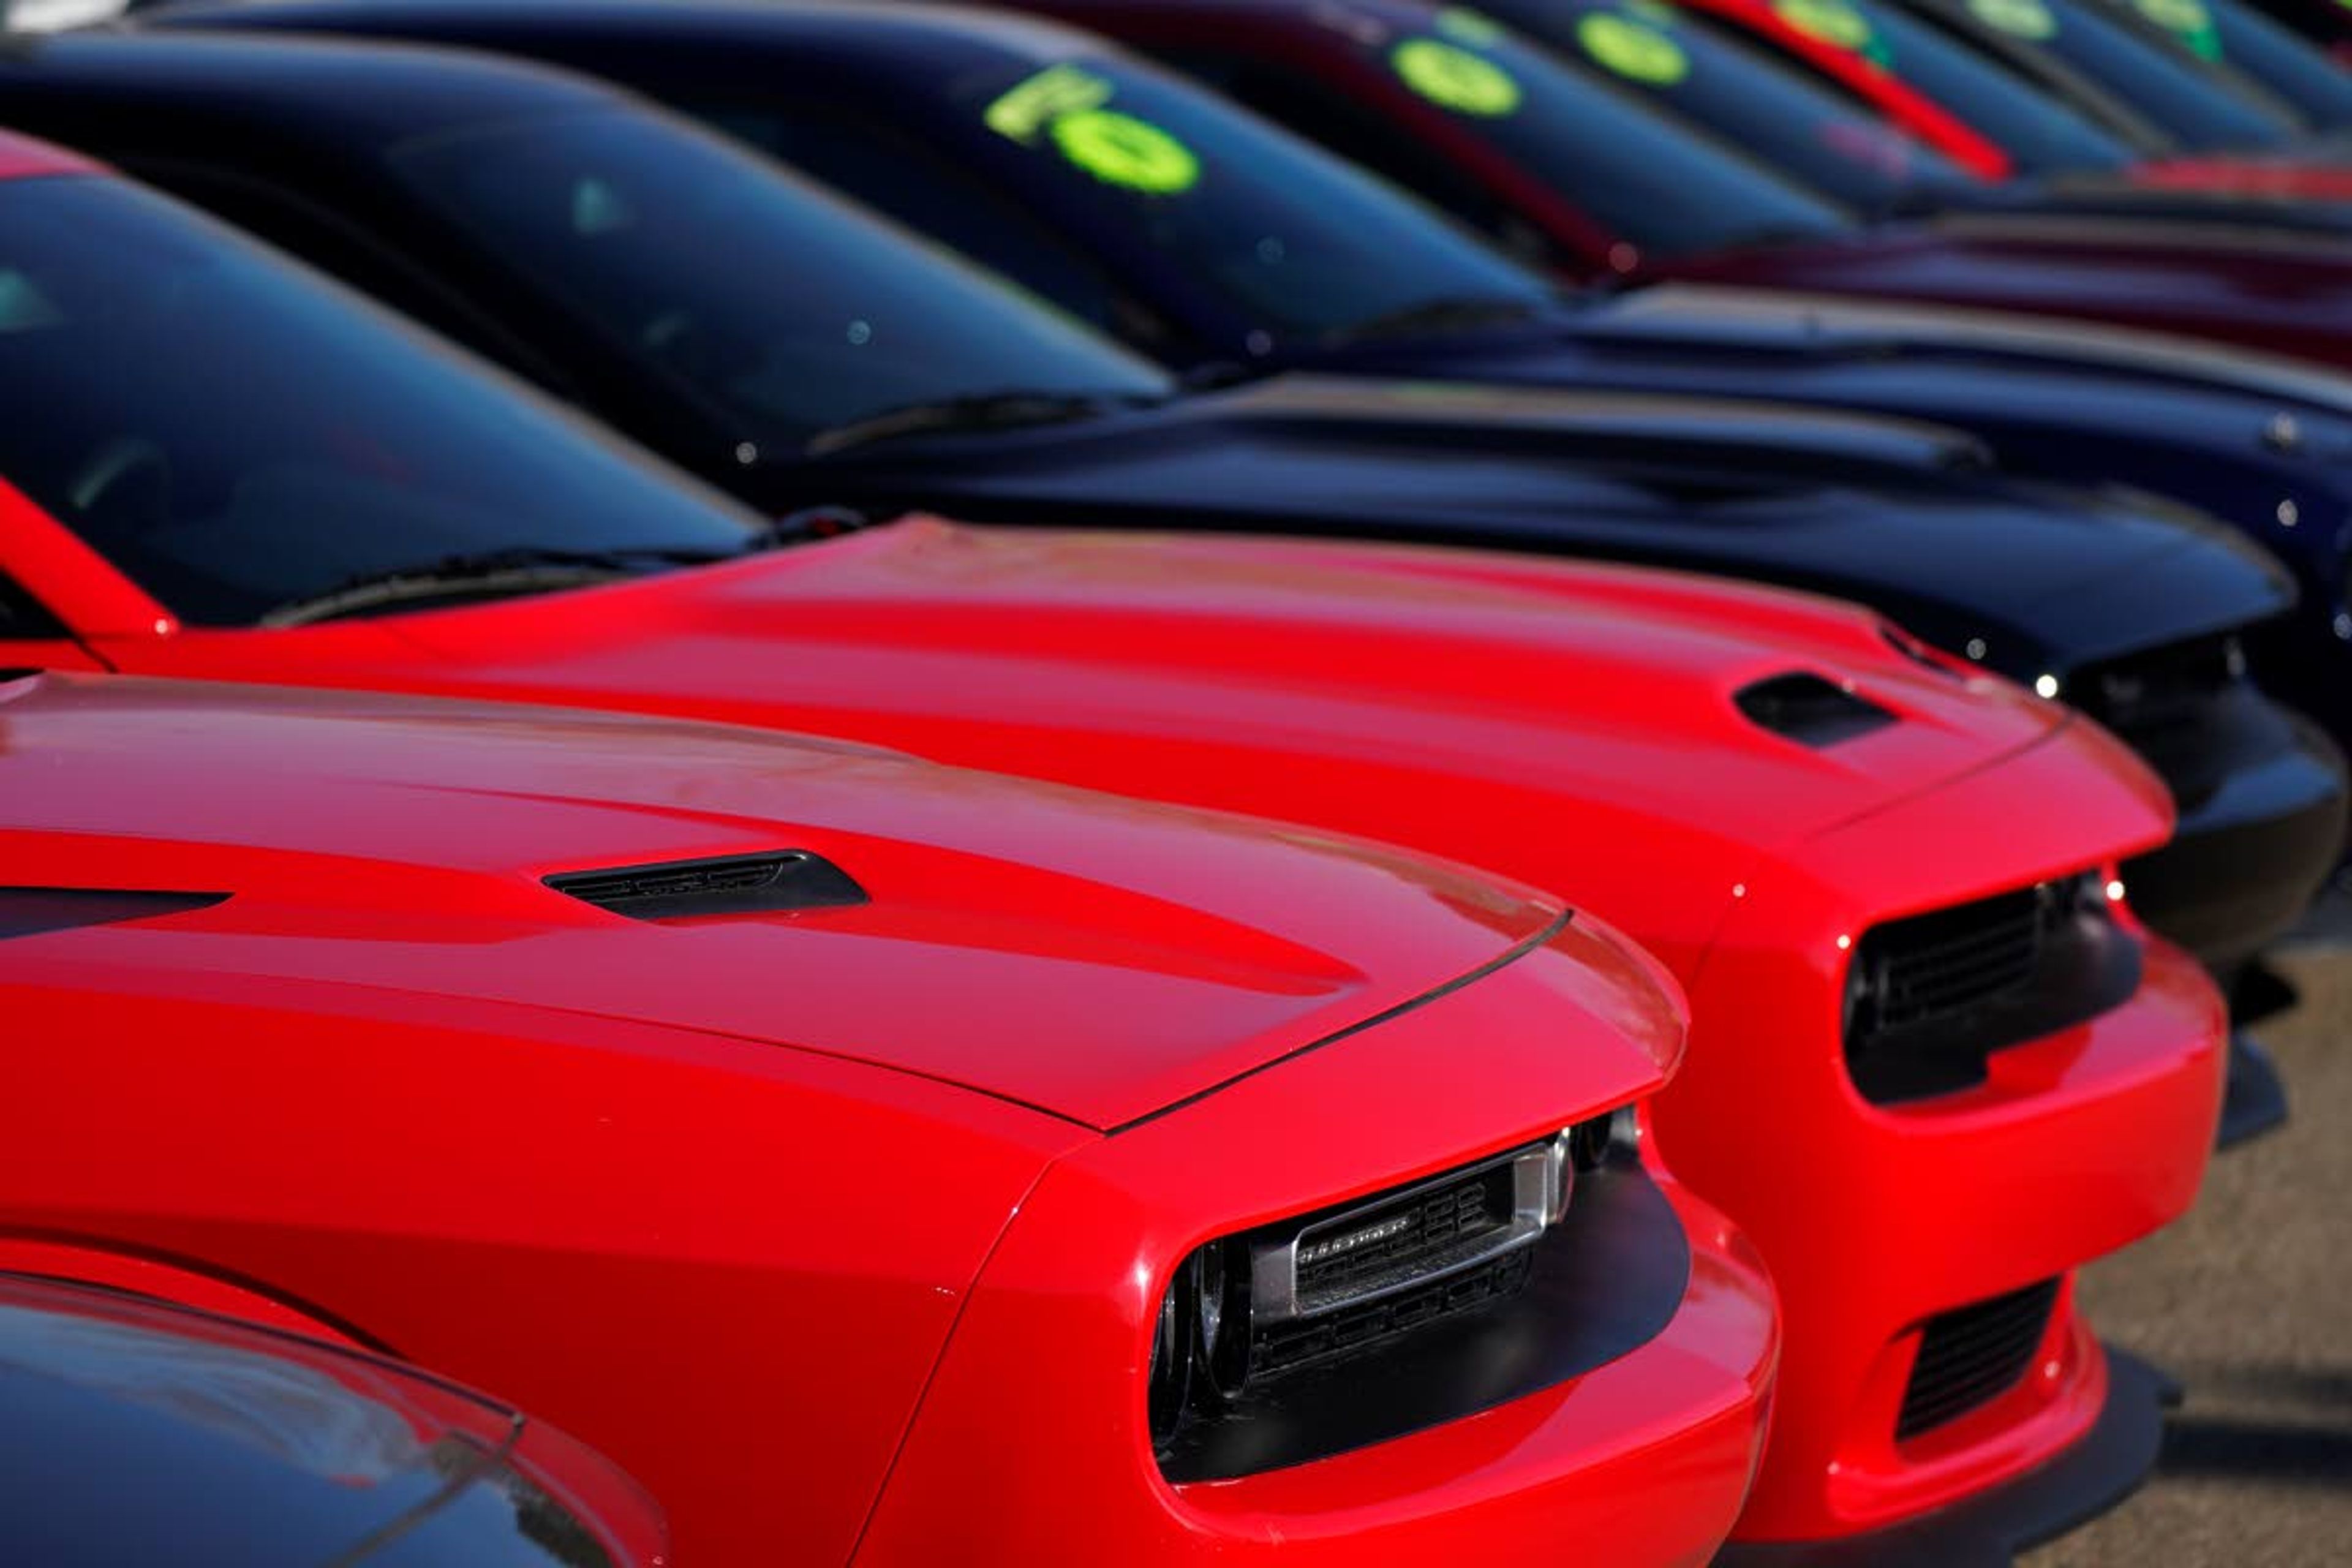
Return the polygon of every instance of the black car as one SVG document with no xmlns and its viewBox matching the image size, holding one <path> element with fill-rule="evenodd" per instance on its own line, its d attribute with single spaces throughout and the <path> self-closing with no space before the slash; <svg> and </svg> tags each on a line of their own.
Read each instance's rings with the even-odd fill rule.
<svg viewBox="0 0 2352 1568">
<path fill-rule="evenodd" d="M 714 125 L 891 214 L 1192 378 L 1291 369 L 1569 390 L 1769 399 L 1956 426 L 1985 442 L 2009 471 L 2084 486 L 2127 484 L 2221 516 L 2290 562 L 2303 594 L 2303 614 L 2272 626 L 2253 657 L 2263 680 L 2352 745 L 2352 380 L 2234 351 L 2103 329 L 1677 285 L 1566 297 L 1383 185 L 1238 108 L 1098 39 L 1032 19 L 945 7 L 510 0 L 283 0 L 164 12 L 177 25 L 298 28 L 425 38 L 500 49 L 610 77 Z M 1194 163 L 1182 189 L 1140 189 L 1080 165 L 1049 138 L 1008 136 L 988 123 L 996 104 L 1071 70 Z M 1925 635 L 1966 651 L 1971 637 L 1856 577 L 1771 564 L 1662 539 L 1648 558 L 1827 588 L 1909 613 Z M 2023 680 L 2048 672 L 1985 641 L 1988 662 Z M 2068 693 L 2122 729 L 2130 718 L 2076 683 Z M 300 249 L 299 234 L 251 208 L 230 210 Z M 1559 547 L 1615 552 L 1561 526 Z"/>
<path fill-rule="evenodd" d="M 0 1561 L 38 1568 L 212 1564 L 237 1568 L 660 1568 L 667 1554 L 667 1526 L 635 1484 L 579 1445 L 487 1396 L 379 1356 L 142 1297 L 19 1275 L 0 1275 Z"/>
<path fill-rule="evenodd" d="M 2245 680 L 2242 638 L 2293 603 L 2293 584 L 2261 553 L 2205 520 L 2139 495 L 2086 496 L 2004 479 L 1969 438 L 1930 426 L 1764 406 L 1289 378 L 1199 391 L 903 234 L 656 110 L 580 79 L 468 55 L 247 36 L 61 37 L 26 49 L 0 78 L 0 120 L 89 151 L 253 229 L 518 369 L 777 517 L 886 516 L 928 507 L 989 522 L 1301 532 L 1504 545 L 1722 572 L 1862 598 L 1923 635 L 2054 694 L 2076 690 L 2138 742 L 2189 806 L 2183 837 L 2131 869 L 2139 908 L 2217 964 L 2238 964 L 2301 911 L 2342 841 L 2346 789 L 2339 758 Z M 685 5 L 636 12 L 650 46 Z M 1469 249 L 1499 283 L 1542 290 Z"/>
</svg>

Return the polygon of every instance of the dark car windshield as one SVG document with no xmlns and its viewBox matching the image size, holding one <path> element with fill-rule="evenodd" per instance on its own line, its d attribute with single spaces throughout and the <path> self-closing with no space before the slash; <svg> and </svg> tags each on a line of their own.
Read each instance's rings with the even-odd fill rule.
<svg viewBox="0 0 2352 1568">
<path fill-rule="evenodd" d="M 2136 161 L 2136 154 L 2122 141 L 1965 43 L 1876 0 L 1787 0 L 1775 7 L 1784 20 L 1820 39 L 1854 50 L 1999 146 L 2021 174 L 2119 171 Z M 2038 0 L 2010 0 L 2027 8 L 2038 7 Z M 1989 6 L 2000 6 L 2004 0 L 1986 0 Z"/>
<path fill-rule="evenodd" d="M 992 157 L 1013 162 L 1024 186 L 1044 181 L 1061 202 L 1082 201 L 1090 221 L 1119 224 L 1130 241 L 1173 258 L 1194 284 L 1216 290 L 1269 330 L 1285 334 L 1329 335 L 1402 317 L 1435 301 L 1538 310 L 1553 296 L 1550 287 L 1384 184 L 1184 82 L 1118 60 L 1087 58 L 957 83 L 949 107 L 985 135 Z"/>
<path fill-rule="evenodd" d="M 683 388 L 758 447 L 797 454 L 820 436 L 914 405 L 1003 397 L 1153 399 L 1172 392 L 1166 374 L 1018 290 L 708 134 L 635 111 L 601 110 L 491 126 L 416 143 L 393 154 L 401 178 L 518 277 L 567 309 L 645 372 Z"/>
<path fill-rule="evenodd" d="M 2168 34 L 2196 57 L 2232 68 L 2294 107 L 2315 124 L 2333 129 L 2352 125 L 2352 79 L 2332 57 L 2242 0 L 2101 0 L 2110 12 L 2133 16 Z"/>
<path fill-rule="evenodd" d="M 2275 144 L 2294 134 L 2294 126 L 2243 98 L 2186 55 L 2077 0 L 1975 0 L 1969 12 L 1982 25 L 2005 35 L 2024 50 L 2045 55 L 2115 97 L 2185 148 L 2205 150 Z"/>
<path fill-rule="evenodd" d="M 1357 28 L 1349 32 L 1378 69 L 1391 74 L 1403 89 L 1446 112 L 1516 164 L 1560 192 L 1611 233 L 1656 258 L 1700 253 L 1755 243 L 1829 236 L 1852 226 L 1849 215 L 1712 137 L 1663 115 L 1631 90 L 1589 79 L 1477 13 L 1448 7 L 1420 30 Z"/>
<path fill-rule="evenodd" d="M 1919 190 L 1966 184 L 1966 177 L 1947 160 L 1882 121 L 1728 33 L 1660 0 L 1489 0 L 1492 14 L 1522 27 L 1589 71 L 1642 91 L 1674 111 L 1848 205 L 1870 212 L 1886 211 Z"/>
<path fill-rule="evenodd" d="M 653 562 L 742 552 L 759 523 L 508 382 L 215 224 L 129 183 L 91 176 L 12 181 L 0 190 L 0 474 L 178 616 L 194 624 L 239 625 L 366 574 L 502 552 L 619 552 Z"/>
</svg>

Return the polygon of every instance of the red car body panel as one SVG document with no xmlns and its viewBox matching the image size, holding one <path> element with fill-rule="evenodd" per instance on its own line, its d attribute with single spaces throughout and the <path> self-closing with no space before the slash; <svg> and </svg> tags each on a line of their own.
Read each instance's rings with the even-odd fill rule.
<svg viewBox="0 0 2352 1568">
<path fill-rule="evenodd" d="M 1655 1089 L 1681 1057 L 1684 1016 L 1672 981 L 1606 928 L 1524 890 L 1383 849 L 940 769 L 866 750 L 608 717 L 37 676 L 0 687 L 0 745 L 31 776 L 0 835 L 25 886 L 221 889 L 215 905 L 0 941 L 0 982 L 24 1037 L 71 1043 L 28 1060 L 2 1120 L 0 1226 L 8 1237 L 173 1265 L 268 1294 L 288 1313 L 469 1379 L 497 1373 L 509 1390 L 630 1466 L 671 1508 L 685 1557 L 718 1563 L 915 1560 L 886 1540 L 856 1545 L 874 1508 L 956 1521 L 959 1561 L 1032 1562 L 1042 1531 L 1064 1529 L 1120 1561 L 1200 1561 L 1282 1533 L 1302 1474 L 1345 1500 L 1345 1549 L 1375 1563 L 1465 1540 L 1532 1549 L 1581 1522 L 1570 1510 L 1625 1480 L 1625 1451 L 1675 1472 L 1685 1510 L 1633 1523 L 1624 1552 L 1639 1563 L 1700 1563 L 1732 1522 L 1755 1462 L 1778 1342 L 1770 1289 L 1751 1251 L 1693 1199 L 1689 1298 L 1661 1334 L 1587 1378 L 1288 1475 L 1244 1519 L 1203 1509 L 1159 1479 L 1142 1422 L 1140 1366 L 1172 1262 L 1204 1239 L 1447 1169 Z M 1181 1035 L 1205 1055 L 1261 1022 L 1265 994 L 1387 982 L 1396 957 L 1440 983 L 1386 1016 L 1372 1014 L 1113 1136 L 933 1073 L 987 1020 L 1026 1028 L 1069 1068 L 1034 1068 L 1041 1099 L 1097 1083 L 1145 1035 Z M 816 849 L 870 884 L 855 908 L 646 924 L 551 892 L 546 873 L 786 846 Z M 982 1390 L 993 1416 L 986 1442 L 950 1477 L 892 1477 L 894 1456 L 930 1429 L 933 1384 Z M 1024 1464 L 1051 1496 L 976 1489 L 981 1465 Z M 1064 882 L 1053 919 L 1021 916 L 1021 875 Z M 1077 933 L 1087 910 L 1124 909 L 1127 941 Z M 1496 1425 L 1538 1427 L 1507 1464 L 1495 1456 Z M 856 1052 L 834 1035 L 854 1010 L 872 1024 Z M 1235 959 L 1249 945 L 1284 947 L 1286 967 Z M 706 992 L 685 1016 L 663 990 Z M 1214 1488 L 1219 1510 L 1255 1479 Z"/>
<path fill-rule="evenodd" d="M 1877 925 L 2106 867 L 2164 839 L 2171 811 L 2161 784 L 2114 741 L 2054 707 L 1923 653 L 1859 609 L 1740 585 L 1526 558 L 1240 538 L 967 528 L 920 519 L 730 563 L 488 605 L 274 630 L 185 627 L 24 501 L 0 495 L 0 565 L 111 668 L 144 673 L 547 701 L 835 734 L 961 763 L 1309 825 L 1486 865 L 1603 911 L 1708 1000 L 1687 1066 L 1654 1108 L 1657 1140 L 1708 1164 L 1720 1185 L 1693 1189 L 1802 1268 L 1778 1270 L 1783 1300 L 1814 1325 L 1782 1369 L 1780 1418 L 1809 1440 L 1768 1457 L 1742 1531 L 1785 1537 L 1860 1531 L 2033 1467 L 2081 1429 L 2028 1410 L 1987 1415 L 1964 1453 L 1894 1496 L 1854 1501 L 1822 1456 L 1885 1436 L 1853 1384 L 1855 1360 L 1881 1367 L 1923 1320 L 2011 1288 L 2021 1267 L 2063 1272 L 2184 1209 L 2208 1153 L 2222 1079 L 2220 1000 L 2175 952 L 2151 941 L 2143 984 L 2110 1009 L 2011 1047 L 1981 1089 L 1891 1110 L 1864 1101 L 1845 1071 L 1841 1030 L 1849 947 Z M 1537 975 L 1517 963 L 1476 986 L 1150 1120 L 1139 1109 L 1244 1069 L 1310 1032 L 1297 994 L 1249 1004 L 1261 1041 L 1102 1082 L 1065 1047 L 982 1058 L 950 1028 L 883 1043 L 913 1068 L 1006 1097 L 970 1152 L 979 1208 L 1100 1217 L 1102 1198 L 1050 1182 L 1024 1197 L 1018 1173 L 1048 1158 L 1153 1208 L 1153 1235 L 1181 1248 L 1223 1223 L 1213 1163 L 1132 1173 L 1118 1163 L 1181 1123 L 1273 1159 L 1291 1127 L 1341 1124 L 1371 1142 L 1384 1169 L 1431 1168 L 1457 1123 L 1440 1088 L 1408 1129 L 1387 1127 L 1323 1075 L 1433 1027 L 1505 1071 L 1519 1044 L 1452 1024 Z M 1243 1536 L 1341 1540 L 1344 1523 L 1395 1525 L 1345 1550 L 1436 1555 L 1444 1528 L 1480 1531 L 1446 1499 L 1484 1499 L 1500 1540 L 1521 1530 L 1507 1487 L 1526 1463 L 1551 1463 L 1582 1416 L 1537 1405 L 1465 1425 L 1462 1447 L 1414 1441 L 1136 1503 L 1120 1552 L 1144 1562 Z M 1056 1293 L 1054 1260 L 1006 1243 L 1004 1305 L 972 1300 L 958 1333 L 1005 1345 L 1136 1337 L 1157 1285 L 1108 1309 Z M 1808 672 L 1884 710 L 1895 721 L 1835 744 L 1808 745 L 1748 718 L 1734 695 L 1790 672 Z M 1979 1136 L 2052 1199 L 1989 1221 L 1952 1164 Z M 700 1002 L 596 976 L 611 1028 L 709 1028 Z M 885 1498 L 874 1539 L 928 1549 L 958 1528 L 952 1494 Z M 1296 954 L 1217 937 L 1216 952 L 1286 987 L 1345 986 Z M 614 1451 L 688 1516 L 677 1479 L 509 1373 L 504 1384 Z M 976 1428 L 992 1418 L 982 1375 L 942 1368 L 924 1408 Z M 933 1479 L 978 1462 L 970 1445 L 916 1433 L 895 1473 Z M 1000 1496 L 1085 1495 L 1061 1473 L 1017 1475 L 1019 1454 L 987 1448 Z M 718 1511 L 771 1520 L 773 1468 L 745 1464 Z M 2047 1394 L 2072 1412 L 2097 1405 L 2100 1365 L 2086 1351 Z M 845 1436 L 802 1441 L 824 1489 L 844 1486 Z M 513 979 L 498 1007 L 533 1018 L 549 995 Z M 1916 1193 L 1884 1184 L 1884 1141 L 1900 1142 Z M 1699 1521 L 1662 1521 L 1662 1561 L 1700 1539 Z M 1098 1420 L 1098 1384 L 1071 1384 L 1068 1421 Z M 652 1226 L 670 1191 L 610 1211 Z M 825 1072 L 874 1073 L 836 1039 Z M 354 969 L 344 984 L 398 985 L 416 976 Z M 983 1245 L 976 1212 L 940 1263 Z M 1759 1120 L 1755 1074 L 1771 1075 L 1774 1118 Z M 486 985 L 501 967 L 486 949 L 467 972 Z M 562 947 L 567 976 L 594 962 L 577 943 Z M 318 953 L 307 966 L 393 963 Z M 1486 916 L 1499 945 L 1526 925 Z M 920 1100 L 877 1139 L 935 1110 Z M 1066 925 L 1052 891 L 1030 907 Z M 1701 1274 L 1690 1307 L 1721 1300 Z"/>
</svg>

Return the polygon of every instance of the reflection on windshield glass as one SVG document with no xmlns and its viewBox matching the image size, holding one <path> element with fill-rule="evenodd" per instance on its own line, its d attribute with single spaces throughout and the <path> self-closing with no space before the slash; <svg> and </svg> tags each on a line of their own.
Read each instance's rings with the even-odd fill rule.
<svg viewBox="0 0 2352 1568">
<path fill-rule="evenodd" d="M 1358 34 L 1363 47 L 1409 90 L 1448 112 L 1505 156 L 1562 193 L 1612 234 L 1655 258 L 1699 253 L 1752 243 L 1832 235 L 1850 226 L 1847 215 L 1713 136 L 1671 120 L 1638 96 L 1643 86 L 1583 77 L 1476 12 L 1455 8 L 1437 12 L 1428 33 L 1402 33 L 1375 41 L 1367 28 Z"/>
<path fill-rule="evenodd" d="M 1875 0 L 1780 0 L 1774 9 L 1790 25 L 1818 38 L 1856 48 L 1841 32 L 1819 23 L 1824 5 L 1855 19 L 1873 62 L 2000 147 L 2020 174 L 2120 170 L 2135 160 L 2131 149 L 2074 111 L 1962 42 Z M 2013 24 L 2032 30 L 2052 20 L 2042 0 L 1977 0 Z"/>
<path fill-rule="evenodd" d="M 521 389 L 435 346 L 373 310 L 162 198 L 120 181 L 93 178 L 15 182 L 0 198 L 0 473 L 172 611 L 193 624 L 248 624 L 272 607 L 358 575 L 480 552 L 540 548 L 718 556 L 743 550 L 757 524 L 724 503 L 598 437 Z"/>
<path fill-rule="evenodd" d="M 709 136 L 617 110 L 508 123 L 429 142 L 395 155 L 402 176 L 517 273 L 556 298 L 635 363 L 688 390 L 760 447 L 797 453 L 823 433 L 912 405 L 1018 392 L 1110 400 L 1162 397 L 1171 389 L 1164 374 L 1012 289 Z"/>
<path fill-rule="evenodd" d="M 2122 100 L 2186 147 L 2206 149 L 2271 144 L 2285 139 L 2293 128 L 2284 120 L 2240 97 L 2192 58 L 2137 32 L 2129 25 L 2074 0 L 2042 0 L 2053 25 L 2044 37 L 2023 40 L 2029 47 L 2063 63 Z M 2151 0 L 2150 7 L 2169 17 L 2216 53 L 2220 41 L 2210 37 L 2210 15 L 2200 0 Z"/>
<path fill-rule="evenodd" d="M 1081 204 L 1087 222 L 1118 222 L 1135 243 L 1180 258 L 1195 284 L 1215 289 L 1268 329 L 1284 335 L 1339 335 L 1432 305 L 1476 301 L 1501 309 L 1538 310 L 1550 297 L 1550 289 L 1385 184 L 1187 84 L 1114 60 L 1064 61 L 1011 81 L 992 79 L 961 86 L 954 108 L 987 126 L 1024 188 L 1043 181 L 1058 199 Z"/>
<path fill-rule="evenodd" d="M 1883 212 L 1922 187 L 1961 184 L 1965 177 L 1947 161 L 1888 125 L 1733 37 L 1661 0 L 1505 0 L 1492 8 L 1588 70 L 1632 84 L 1665 108 L 1852 207 Z"/>
</svg>

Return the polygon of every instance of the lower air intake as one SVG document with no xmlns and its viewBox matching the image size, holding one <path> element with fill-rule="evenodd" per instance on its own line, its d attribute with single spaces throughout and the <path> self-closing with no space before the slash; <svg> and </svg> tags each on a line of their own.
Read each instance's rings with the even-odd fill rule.
<svg viewBox="0 0 2352 1568">
<path fill-rule="evenodd" d="M 1909 1441 L 1989 1404 L 2020 1384 L 2031 1369 L 2048 1328 L 2061 1285 L 2053 1279 L 2009 1294 L 1940 1314 L 1927 1324 L 1898 1417 L 1896 1440 Z"/>
</svg>

